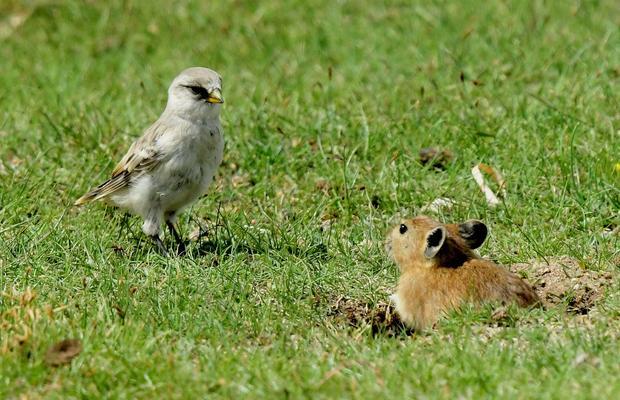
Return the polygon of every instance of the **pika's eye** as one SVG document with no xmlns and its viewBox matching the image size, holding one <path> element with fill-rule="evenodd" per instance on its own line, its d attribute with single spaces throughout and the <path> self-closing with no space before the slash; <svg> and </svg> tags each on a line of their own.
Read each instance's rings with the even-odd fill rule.
<svg viewBox="0 0 620 400">
<path fill-rule="evenodd" d="M 400 234 L 404 234 L 406 233 L 408 229 L 406 225 L 405 224 L 401 224 L 399 228 L 399 230 Z"/>
</svg>

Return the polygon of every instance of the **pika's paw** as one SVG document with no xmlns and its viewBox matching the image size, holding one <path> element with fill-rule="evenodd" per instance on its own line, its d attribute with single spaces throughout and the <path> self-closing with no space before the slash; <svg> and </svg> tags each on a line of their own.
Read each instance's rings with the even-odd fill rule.
<svg viewBox="0 0 620 400">
<path fill-rule="evenodd" d="M 397 294 L 396 293 L 392 293 L 394 294 L 389 295 L 388 299 L 392 306 L 396 308 L 398 305 L 398 303 L 399 299 Z"/>
</svg>

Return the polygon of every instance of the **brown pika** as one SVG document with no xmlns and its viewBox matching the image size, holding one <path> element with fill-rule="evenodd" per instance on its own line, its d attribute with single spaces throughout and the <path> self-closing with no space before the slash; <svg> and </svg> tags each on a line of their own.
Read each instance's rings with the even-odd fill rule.
<svg viewBox="0 0 620 400">
<path fill-rule="evenodd" d="M 404 220 L 388 234 L 386 247 L 398 265 L 401 275 L 396 293 L 391 296 L 397 312 L 404 323 L 418 331 L 433 326 L 443 314 L 466 303 L 478 305 L 488 302 L 515 303 L 523 307 L 533 306 L 541 303 L 539 297 L 529 285 L 516 275 L 488 260 L 480 258 L 473 250 L 481 246 L 485 240 L 488 232 L 486 225 L 478 220 L 470 220 L 460 224 L 443 224 L 423 215 L 412 219 Z"/>
</svg>

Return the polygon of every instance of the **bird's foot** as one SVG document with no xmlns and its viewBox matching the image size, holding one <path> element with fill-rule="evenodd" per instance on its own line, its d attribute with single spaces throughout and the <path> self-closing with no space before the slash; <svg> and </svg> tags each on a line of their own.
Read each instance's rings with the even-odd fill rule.
<svg viewBox="0 0 620 400">
<path fill-rule="evenodd" d="M 166 224 L 177 244 L 177 254 L 178 256 L 182 256 L 186 254 L 186 247 L 184 242 L 177 230 L 172 222 L 167 221 Z"/>
<path fill-rule="evenodd" d="M 165 247 L 161 239 L 158 235 L 152 235 L 154 236 L 150 236 L 151 240 L 152 240 L 156 247 L 158 252 L 163 256 L 168 256 L 168 252 Z"/>
<path fill-rule="evenodd" d="M 179 241 L 178 243 L 177 241 L 177 256 L 184 256 L 186 253 L 186 247 L 184 242 L 183 241 Z"/>
</svg>

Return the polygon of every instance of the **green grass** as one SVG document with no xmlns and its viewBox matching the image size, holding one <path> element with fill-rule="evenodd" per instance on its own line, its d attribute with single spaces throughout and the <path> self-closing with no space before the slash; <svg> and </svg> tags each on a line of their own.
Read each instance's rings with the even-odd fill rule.
<svg viewBox="0 0 620 400">
<path fill-rule="evenodd" d="M 395 215 L 413 215 L 438 196 L 455 199 L 456 207 L 437 216 L 444 221 L 481 218 L 492 230 L 480 253 L 506 264 L 557 255 L 576 257 L 589 269 L 619 272 L 619 237 L 602 235 L 606 227 L 620 225 L 620 174 L 613 169 L 620 160 L 620 7 L 616 1 L 415 2 L 277 1 L 250 2 L 22 1 L 0 3 L 0 33 L 7 30 L 10 15 L 28 15 L 24 23 L 0 38 L 0 289 L 0 346 L 28 330 L 21 346 L 0 353 L 0 398 L 352 398 L 614 398 L 620 396 L 620 302 L 617 279 L 611 282 L 596 316 L 586 324 L 560 310 L 517 312 L 516 321 L 485 337 L 486 314 L 464 312 L 453 316 L 429 335 L 373 335 L 368 327 L 351 328 L 329 314 L 335 298 L 343 296 L 373 305 L 384 300 L 397 279 L 397 270 L 381 249 L 383 238 Z M 106 177 L 131 143 L 163 110 L 168 84 L 179 71 L 195 64 L 218 70 L 224 78 L 226 159 L 210 192 L 180 219 L 185 236 L 203 219 L 210 228 L 210 237 L 190 246 L 186 258 L 161 258 L 142 237 L 139 220 L 98 204 L 75 210 L 71 202 Z M 492 165 L 506 176 L 508 195 L 503 205 L 489 209 L 469 172 L 478 161 Z M 84 351 L 69 365 L 52 369 L 42 362 L 48 346 L 68 336 L 81 339 Z M 418 149 L 428 146 L 450 148 L 457 158 L 443 173 L 419 165 Z M 29 287 L 37 298 L 21 300 L 7 293 L 24 293 Z M 583 352 L 596 362 L 575 362 Z M 332 227 L 320 228 L 328 218 Z"/>
</svg>

